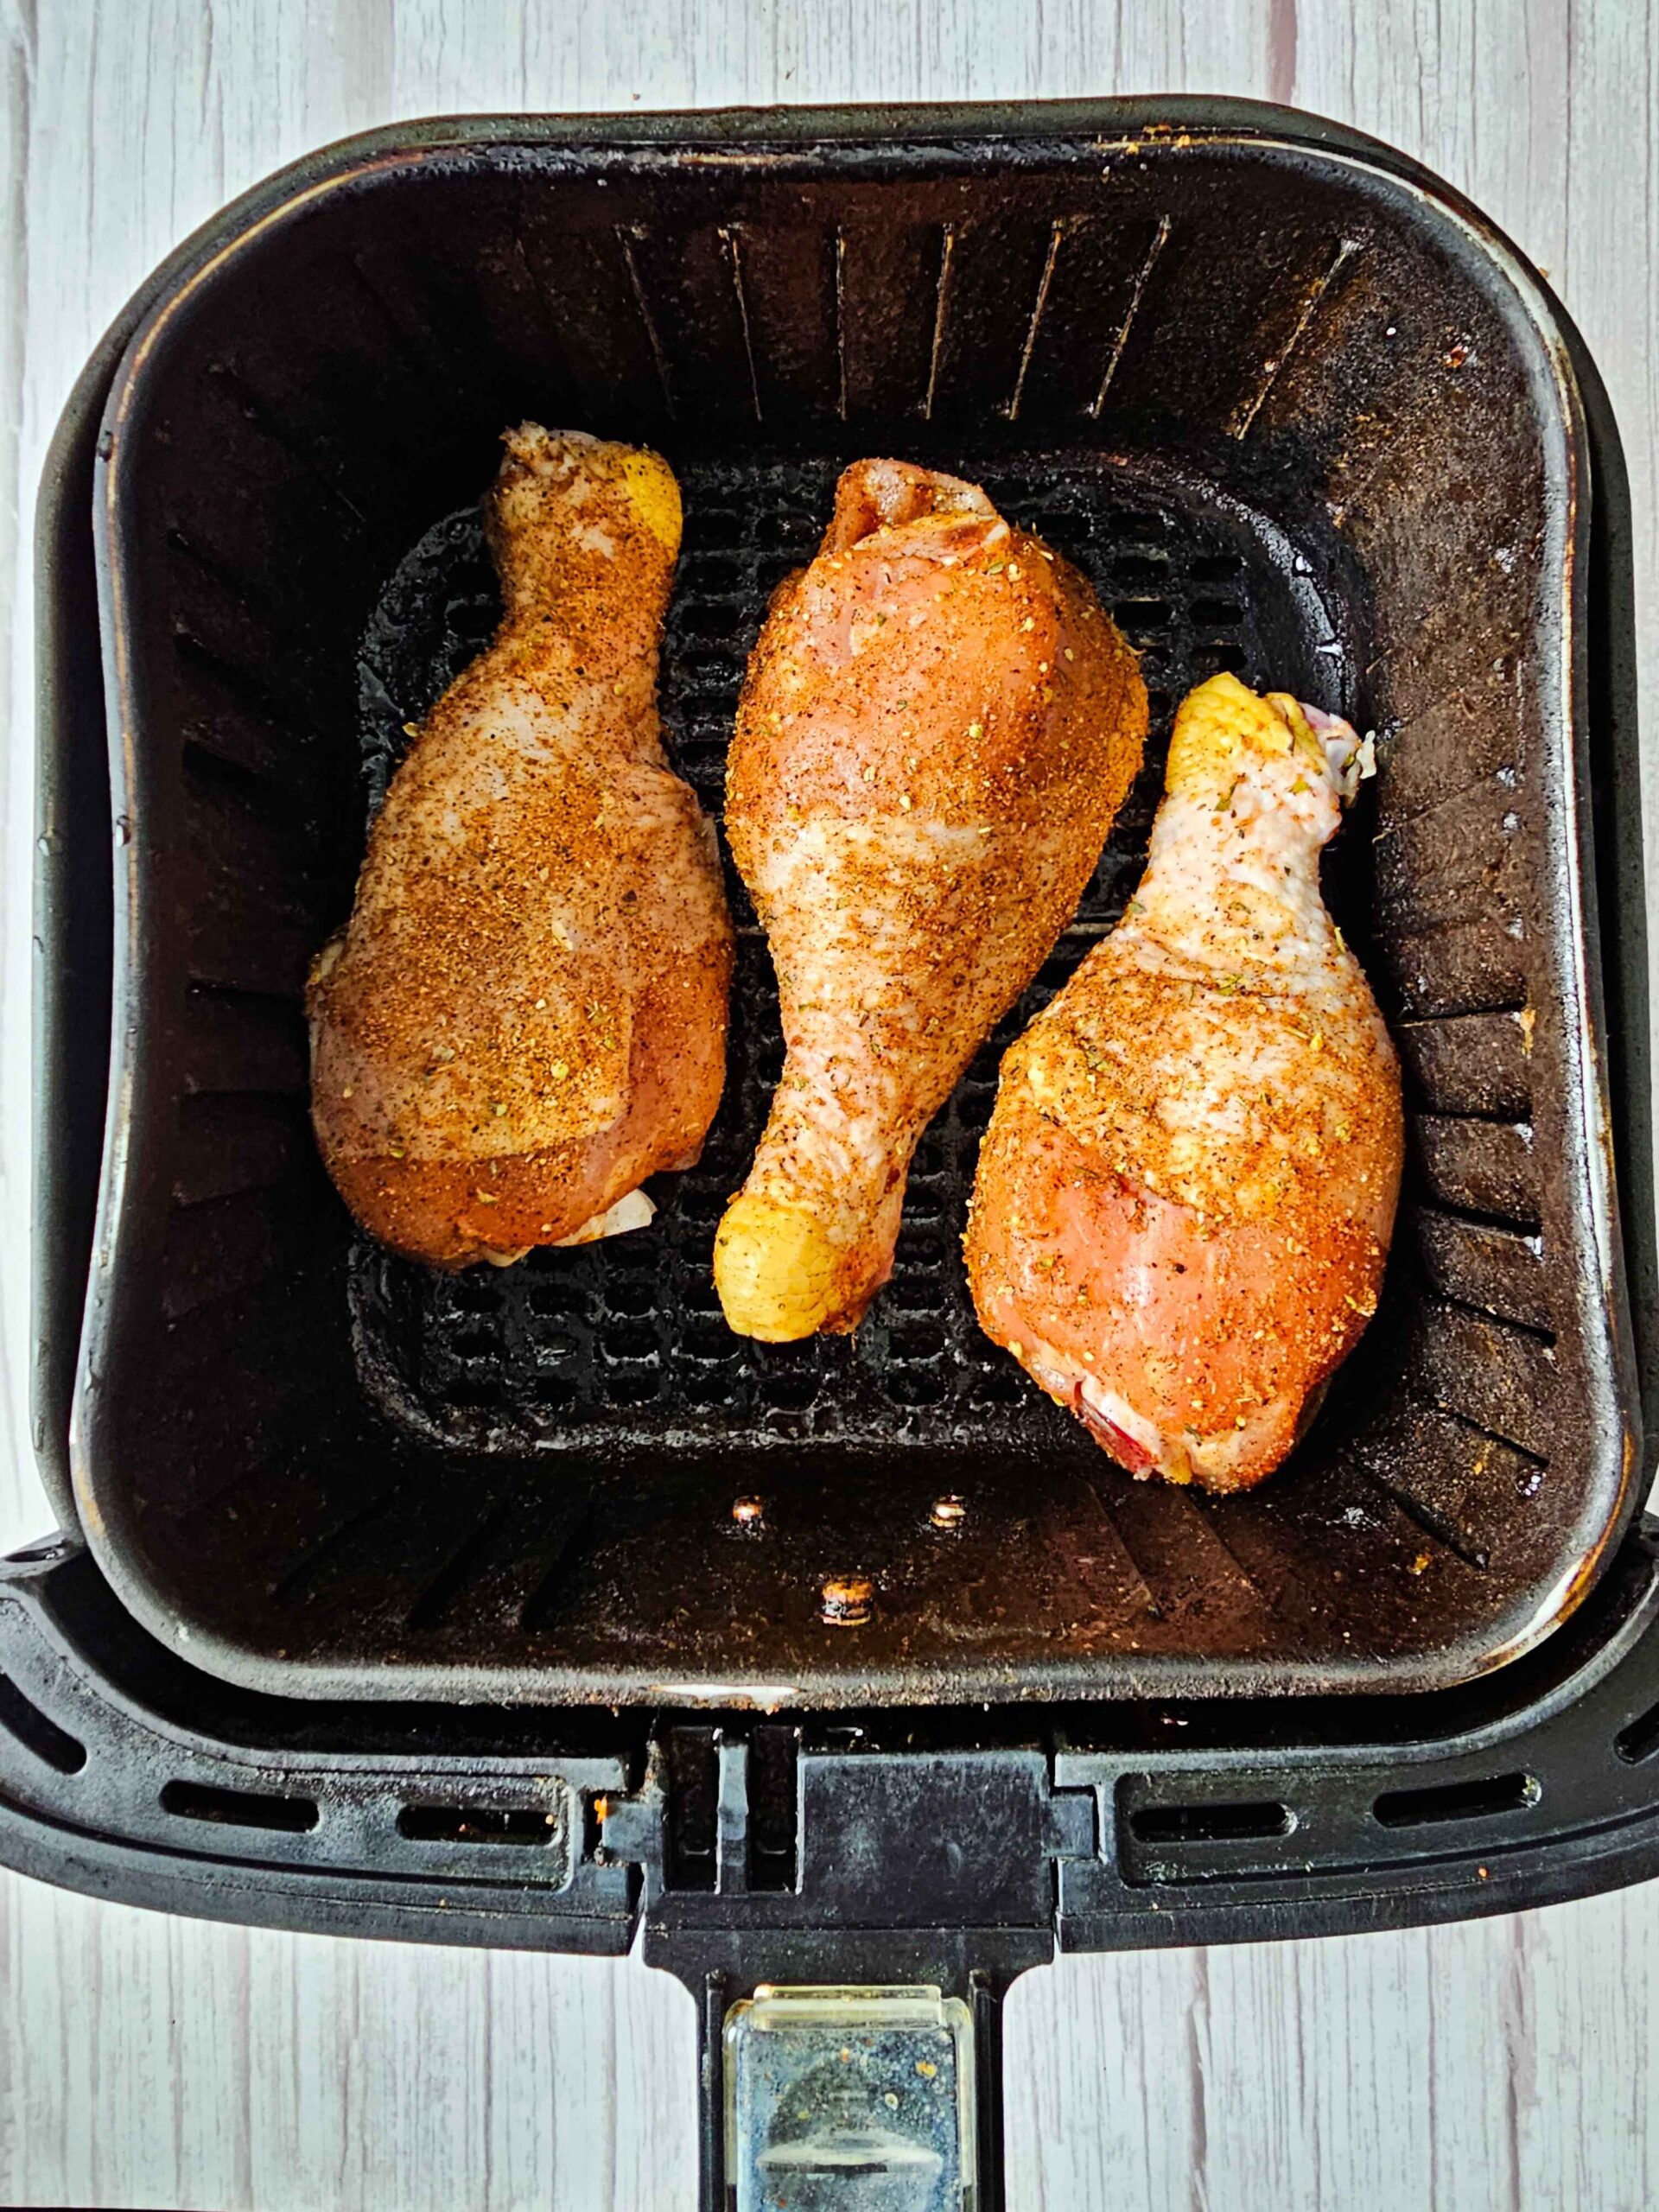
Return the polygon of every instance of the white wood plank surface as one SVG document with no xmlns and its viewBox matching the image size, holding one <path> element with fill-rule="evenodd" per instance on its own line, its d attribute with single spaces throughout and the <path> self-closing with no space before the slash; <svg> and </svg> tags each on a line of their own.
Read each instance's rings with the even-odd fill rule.
<svg viewBox="0 0 1659 2212">
<path fill-rule="evenodd" d="M 46 1514 L 29 1465 L 25 1413 L 30 699 L 29 519 L 45 442 L 74 372 L 119 302 L 180 236 L 273 166 L 338 135 L 402 116 L 467 110 L 645 108 L 745 102 L 1054 96 L 1183 88 L 1273 96 L 1353 122 L 1422 157 L 1485 207 L 1550 273 L 1604 369 L 1624 429 L 1638 520 L 1638 600 L 1651 639 L 1659 571 L 1654 451 L 1659 424 L 1659 33 L 1646 0 L 1 0 L 0 175 L 0 654 L 3 1036 L 0 1042 L 0 1549 L 39 1533 Z M 650 2212 L 692 2202 L 692 2008 L 677 1987 L 636 1966 L 352 1944 L 162 1920 L 0 1877 L 0 2202 L 217 2208 L 562 2207 Z M 1659 1917 L 1652 1889 L 1503 1922 L 1313 1944 L 1071 1961 L 1020 1986 L 1009 2017 L 1009 2131 L 1020 2212 L 1262 2212 L 1333 2207 L 1641 2212 L 1659 2200 L 1659 2066 L 1649 1993 L 1659 1977 Z M 1643 794 L 1649 851 L 1659 842 L 1659 772 Z M 1654 650 L 1643 667 L 1647 724 L 1659 732 Z"/>
</svg>

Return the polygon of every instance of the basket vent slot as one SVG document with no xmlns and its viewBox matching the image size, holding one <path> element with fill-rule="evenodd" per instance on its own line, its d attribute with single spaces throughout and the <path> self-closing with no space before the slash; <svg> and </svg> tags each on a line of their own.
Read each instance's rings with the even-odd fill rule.
<svg viewBox="0 0 1659 2212">
<path fill-rule="evenodd" d="M 1290 1807 L 1274 1800 L 1228 1802 L 1195 1802 L 1140 1806 L 1128 1814 L 1128 1827 L 1137 1841 L 1159 1845 L 1236 1842 L 1287 1836 L 1295 1829 L 1296 1817 Z"/>
<path fill-rule="evenodd" d="M 1614 1749 L 1618 1758 L 1628 1764 L 1636 1764 L 1643 1763 L 1659 1751 L 1659 1705 L 1656 1705 L 1637 1717 L 1614 1737 Z"/>
<path fill-rule="evenodd" d="M 562 1838 L 563 1824 L 557 1810 L 543 1807 L 521 1808 L 420 1803 L 404 1805 L 396 1818 L 398 1834 L 410 1840 L 532 1847 L 550 1846 Z"/>
<path fill-rule="evenodd" d="M 164 1810 L 176 1817 L 199 1821 L 294 1834 L 308 1833 L 317 1827 L 320 1816 L 317 1802 L 302 1796 L 263 1794 L 174 1779 L 162 1785 L 160 1801 Z"/>
<path fill-rule="evenodd" d="M 1374 1817 L 1386 1827 L 1404 1828 L 1445 1822 L 1496 1818 L 1528 1810 L 1540 1801 L 1542 1788 L 1536 1778 L 1522 1771 L 1411 1790 L 1388 1792 L 1378 1796 L 1373 1806 Z"/>
<path fill-rule="evenodd" d="M 0 1673 L 0 1726 L 46 1764 L 65 1776 L 79 1772 L 87 1763 L 86 1746 L 38 1709 L 8 1676 Z"/>
</svg>

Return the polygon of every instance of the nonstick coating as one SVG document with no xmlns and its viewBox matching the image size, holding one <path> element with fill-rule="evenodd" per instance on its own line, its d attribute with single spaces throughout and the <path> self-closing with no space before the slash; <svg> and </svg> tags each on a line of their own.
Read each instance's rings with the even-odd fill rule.
<svg viewBox="0 0 1659 2212">
<path fill-rule="evenodd" d="M 315 1696 L 819 1705 L 1440 1686 L 1501 1663 L 1577 1604 L 1628 1509 L 1635 1398 L 1605 1115 L 1584 777 L 1586 490 L 1577 391 L 1547 298 L 1469 212 L 1361 159 L 1196 112 L 1183 130 L 860 132 L 711 149 L 504 124 L 340 168 L 181 278 L 133 343 L 111 404 L 97 495 L 118 835 L 113 1099 L 74 1434 L 77 1495 L 89 1537 L 127 1603 L 204 1664 L 254 1686 Z M 356 1241 L 309 1142 L 299 994 L 306 960 L 347 909 L 369 800 L 399 733 L 488 632 L 493 588 L 473 518 L 504 424 L 523 416 L 659 442 L 687 486 L 688 539 L 664 659 L 664 702 L 679 762 L 713 806 L 735 682 L 772 580 L 814 544 L 836 467 L 860 452 L 902 453 L 966 472 L 1086 567 L 1147 656 L 1158 741 L 1079 916 L 1017 1020 L 1052 990 L 1131 888 L 1178 692 L 1220 664 L 1351 713 L 1378 733 L 1379 779 L 1328 861 L 1332 903 L 1367 963 L 1407 1063 L 1413 1157 L 1384 1306 L 1306 1444 L 1262 1493 L 1217 1502 L 1126 1480 L 976 1336 L 953 1248 L 1004 1025 L 923 1145 L 894 1281 L 855 1339 L 768 1351 L 725 1338 L 707 1280 L 713 1220 L 741 1173 L 779 1051 L 764 947 L 743 940 L 728 1101 L 700 1168 L 662 1181 L 651 1230 L 498 1275 L 429 1276 Z M 823 1582 L 855 1573 L 875 1586 L 867 1625 L 827 1624 Z M 764 1498 L 759 1528 L 732 1522 L 739 1492 Z M 945 1531 L 930 1509 L 948 1491 L 967 1509 Z"/>
</svg>

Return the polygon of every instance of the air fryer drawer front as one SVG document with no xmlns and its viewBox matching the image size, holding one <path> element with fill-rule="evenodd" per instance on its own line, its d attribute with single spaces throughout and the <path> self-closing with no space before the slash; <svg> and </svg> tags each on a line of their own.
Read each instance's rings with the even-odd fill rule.
<svg viewBox="0 0 1659 2212">
<path fill-rule="evenodd" d="M 307 1696 L 821 1706 L 1436 1686 L 1494 1667 L 1542 1637 L 1584 1592 L 1628 1508 L 1636 1406 L 1605 1113 L 1586 781 L 1589 493 L 1579 391 L 1548 296 L 1478 218 L 1376 149 L 1198 105 L 1155 130 L 1138 107 L 976 124 L 795 118 L 757 143 L 547 123 L 477 124 L 310 165 L 303 189 L 224 219 L 217 248 L 163 295 L 130 348 L 107 413 L 97 505 L 118 838 L 115 1053 L 100 1218 L 75 1417 L 74 1478 L 87 1536 L 130 1606 L 202 1664 L 248 1685 Z M 309 1142 L 299 994 L 307 959 L 348 908 L 367 804 L 402 732 L 488 630 L 493 589 L 470 516 L 503 424 L 525 415 L 658 442 L 686 485 L 687 546 L 664 661 L 664 710 L 683 770 L 715 805 L 735 684 L 772 582 L 813 545 L 839 462 L 892 450 L 967 467 L 1088 569 L 1142 652 L 1157 713 L 1148 760 L 1071 931 L 925 1141 L 893 1283 L 855 1339 L 768 1351 L 725 1338 L 707 1280 L 713 1221 L 752 1141 L 778 1052 L 775 997 L 746 911 L 728 1096 L 702 1168 L 661 1182 L 651 1231 L 498 1274 L 436 1279 L 357 1243 Z M 1372 975 L 1407 1062 L 1414 1159 L 1383 1306 L 1295 1459 L 1257 1497 L 1212 1501 L 1128 1482 L 976 1336 L 955 1249 L 999 1047 L 1117 914 L 1135 882 L 1178 692 L 1219 665 L 1294 689 L 1377 730 L 1377 783 L 1330 858 L 1329 897 Z M 868 1618 L 837 1619 L 826 1582 L 868 1580 Z"/>
</svg>

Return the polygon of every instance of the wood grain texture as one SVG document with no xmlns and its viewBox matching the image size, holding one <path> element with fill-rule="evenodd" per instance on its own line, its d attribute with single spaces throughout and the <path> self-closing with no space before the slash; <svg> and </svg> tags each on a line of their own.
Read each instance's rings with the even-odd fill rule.
<svg viewBox="0 0 1659 2212">
<path fill-rule="evenodd" d="M 4 1026 L 0 1059 L 0 1548 L 39 1534 L 45 1513 L 29 1464 L 25 1411 L 30 697 L 29 517 L 47 439 L 73 374 L 119 302 L 180 236 L 270 168 L 338 135 L 402 116 L 467 110 L 645 108 L 744 102 L 1054 96 L 1183 88 L 1271 96 L 1348 120 L 1414 153 L 1484 206 L 1549 272 L 1601 364 L 1623 425 L 1637 517 L 1638 601 L 1651 638 L 1659 572 L 1654 452 L 1659 425 L 1659 33 L 1645 0 L 0 0 L 0 697 L 10 709 L 0 766 Z M 580 2206 L 587 2212 L 664 2212 L 692 2202 L 691 2006 L 674 1985 L 635 1966 L 360 1945 L 166 1921 L 0 1877 L 0 2202 L 289 2209 Z M 1634 2212 L 1659 2200 L 1658 1914 L 1651 1889 L 1504 1922 L 1313 1944 L 1072 1961 L 1020 1985 L 1009 2020 L 1009 2131 L 1020 2212 L 1256 2212 L 1256 2208 Z M 1659 767 L 1643 792 L 1649 852 L 1659 843 Z M 1647 725 L 1659 730 L 1653 650 L 1642 669 Z"/>
</svg>

